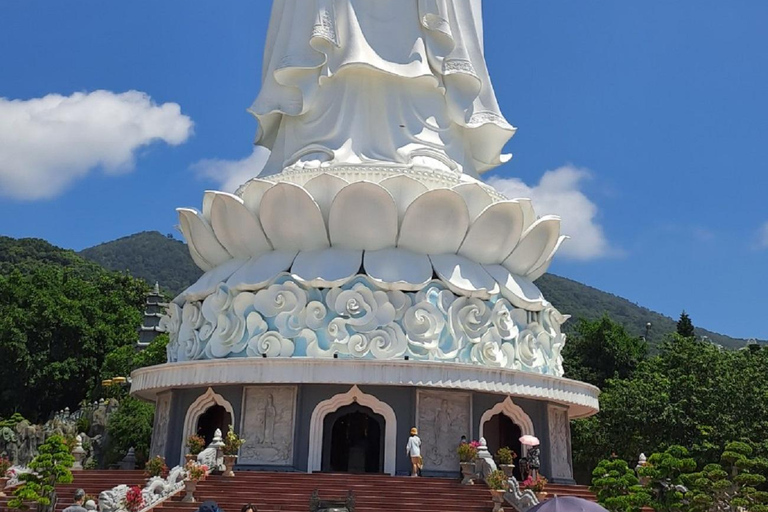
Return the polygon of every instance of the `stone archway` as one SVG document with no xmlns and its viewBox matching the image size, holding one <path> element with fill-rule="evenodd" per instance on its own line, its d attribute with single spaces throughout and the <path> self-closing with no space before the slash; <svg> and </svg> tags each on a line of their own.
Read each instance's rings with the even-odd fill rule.
<svg viewBox="0 0 768 512">
<path fill-rule="evenodd" d="M 479 437 L 484 437 L 486 424 L 490 421 L 497 415 L 502 414 L 511 420 L 514 424 L 520 428 L 521 435 L 535 435 L 533 423 L 530 417 L 524 410 L 512 401 L 511 397 L 507 396 L 504 401 L 497 404 L 492 408 L 487 410 L 481 417 L 480 424 Z M 522 446 L 520 456 L 525 457 L 527 453 L 527 447 Z"/>
<path fill-rule="evenodd" d="M 384 417 L 384 459 L 383 468 L 385 473 L 395 476 L 396 468 L 396 444 L 397 422 L 395 412 L 389 405 L 372 395 L 365 394 L 355 385 L 346 393 L 338 394 L 327 400 L 320 402 L 313 411 L 310 422 L 308 465 L 308 472 L 322 471 L 322 459 L 325 417 L 345 406 L 356 404 L 369 408 L 376 414 Z"/>
<path fill-rule="evenodd" d="M 186 439 L 190 436 L 197 433 L 197 429 L 200 418 L 212 407 L 218 406 L 222 407 L 229 415 L 233 422 L 235 419 L 234 410 L 231 404 L 220 395 L 214 392 L 211 387 L 206 392 L 195 400 L 189 407 L 186 414 L 184 423 L 181 454 L 182 452 L 181 463 L 184 464 L 184 456 L 187 452 L 186 443 Z"/>
</svg>

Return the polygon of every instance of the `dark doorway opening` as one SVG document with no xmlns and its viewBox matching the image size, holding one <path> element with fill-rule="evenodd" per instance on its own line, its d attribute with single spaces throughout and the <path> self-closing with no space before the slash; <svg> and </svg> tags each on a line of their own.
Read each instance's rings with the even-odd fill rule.
<svg viewBox="0 0 768 512">
<path fill-rule="evenodd" d="M 522 435 L 521 428 L 505 415 L 501 413 L 494 416 L 486 422 L 483 429 L 483 433 L 490 451 L 494 455 L 499 448 L 503 447 L 507 447 L 516 453 L 518 457 L 522 456 L 522 446 L 519 440 Z M 521 478 L 519 464 L 515 459 L 515 476 L 519 482 Z"/>
<path fill-rule="evenodd" d="M 324 419 L 323 458 L 322 470 L 326 472 L 374 473 L 383 473 L 383 459 L 385 419 L 380 415 L 375 413 L 372 409 L 357 404 L 353 404 L 341 408 Z"/>
<path fill-rule="evenodd" d="M 220 429 L 224 437 L 227 433 L 232 422 L 231 414 L 221 405 L 214 405 L 209 408 L 199 417 L 196 432 L 205 439 L 206 447 L 212 442 L 216 429 Z"/>
</svg>

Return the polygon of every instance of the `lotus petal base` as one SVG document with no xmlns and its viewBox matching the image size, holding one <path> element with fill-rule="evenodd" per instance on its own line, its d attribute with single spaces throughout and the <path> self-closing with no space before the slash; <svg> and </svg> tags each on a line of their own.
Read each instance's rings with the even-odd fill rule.
<svg viewBox="0 0 768 512">
<path fill-rule="evenodd" d="M 170 333 L 169 362 L 242 357 L 330 357 L 376 359 L 403 358 L 459 362 L 562 376 L 561 350 L 566 340 L 559 327 L 567 319 L 548 303 L 532 281 L 545 272 L 561 242 L 559 217 L 549 216 L 537 219 L 527 199 L 506 199 L 493 188 L 470 177 L 447 171 L 400 165 L 349 165 L 310 169 L 292 168 L 266 179 L 250 179 L 235 195 L 207 191 L 201 212 L 180 208 L 181 226 L 194 260 L 207 273 L 175 299 L 162 323 Z"/>
</svg>

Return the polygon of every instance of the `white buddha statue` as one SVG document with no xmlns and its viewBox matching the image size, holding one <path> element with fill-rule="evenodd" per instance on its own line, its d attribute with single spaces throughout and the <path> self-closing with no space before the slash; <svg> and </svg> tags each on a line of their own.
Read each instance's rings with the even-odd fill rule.
<svg viewBox="0 0 768 512">
<path fill-rule="evenodd" d="M 336 165 L 412 165 L 463 172 L 475 177 L 509 159 L 500 150 L 516 130 L 502 117 L 489 77 L 483 53 L 482 0 L 274 0 L 265 52 L 261 92 L 250 109 L 260 123 L 256 143 L 272 151 L 263 175 L 278 173 L 288 166 L 313 167 Z"/>
</svg>

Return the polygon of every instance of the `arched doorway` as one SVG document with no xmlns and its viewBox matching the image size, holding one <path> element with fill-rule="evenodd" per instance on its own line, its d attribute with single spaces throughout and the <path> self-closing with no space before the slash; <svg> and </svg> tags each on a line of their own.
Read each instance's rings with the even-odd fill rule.
<svg viewBox="0 0 768 512">
<path fill-rule="evenodd" d="M 226 435 L 232 422 L 231 414 L 221 405 L 213 405 L 200 415 L 196 427 L 196 433 L 205 439 L 205 446 L 209 446 L 213 439 L 215 431 L 218 429 L 222 432 L 222 435 Z"/>
<path fill-rule="evenodd" d="M 484 434 L 489 450 L 494 455 L 499 448 L 507 447 L 514 451 L 518 456 L 522 456 L 523 448 L 519 440 L 523 434 L 521 428 L 502 412 L 493 416 L 484 424 Z M 520 480 L 521 476 L 519 473 L 519 464 L 516 464 L 515 471 L 515 476 Z"/>
<path fill-rule="evenodd" d="M 368 407 L 355 403 L 343 407 L 325 417 L 323 427 L 323 445 L 322 470 L 333 472 L 368 473 L 383 473 L 385 419 Z"/>
<path fill-rule="evenodd" d="M 182 450 L 181 448 L 180 464 L 185 464 L 184 455 L 189 452 L 186 443 L 187 438 L 194 434 L 202 434 L 208 444 L 212 438 L 216 428 L 221 428 L 223 434 L 227 432 L 228 427 L 235 420 L 233 407 L 229 402 L 220 395 L 214 392 L 212 388 L 208 388 L 206 392 L 198 397 L 189 407 L 185 416 L 184 425 L 181 442 Z M 203 415 L 218 405 L 226 411 L 223 429 L 221 426 L 220 420 L 216 421 L 217 426 L 208 431 L 207 425 L 214 422 L 216 415 L 220 414 L 219 409 L 210 412 L 210 420 L 206 420 L 202 426 L 200 420 Z M 207 432 L 200 431 L 201 425 Z"/>
</svg>

